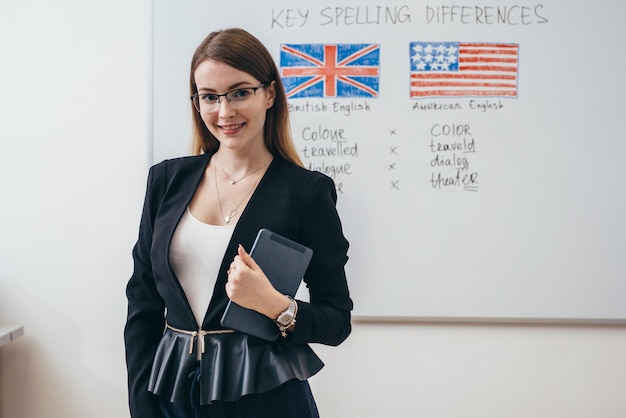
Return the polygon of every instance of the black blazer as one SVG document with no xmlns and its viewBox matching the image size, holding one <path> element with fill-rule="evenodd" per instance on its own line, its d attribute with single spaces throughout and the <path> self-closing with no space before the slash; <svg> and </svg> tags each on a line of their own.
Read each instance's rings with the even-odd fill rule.
<svg viewBox="0 0 626 418">
<path fill-rule="evenodd" d="M 241 215 L 225 253 L 209 306 L 202 325 L 202 330 L 216 330 L 222 328 L 219 322 L 228 301 L 224 288 L 227 278 L 226 270 L 237 253 L 237 245 L 241 244 L 249 251 L 260 228 L 267 228 L 313 249 L 314 254 L 304 278 L 310 293 L 310 303 L 298 302 L 297 326 L 288 339 L 280 339 L 274 344 L 302 344 L 312 342 L 338 346 L 351 332 L 350 313 L 352 306 L 344 270 L 348 247 L 336 209 L 336 192 L 333 180 L 318 172 L 310 171 L 289 163 L 275 156 Z M 198 328 L 185 294 L 169 263 L 169 246 L 176 227 L 191 200 L 208 164 L 211 154 L 163 161 L 150 169 L 138 240 L 133 249 L 134 271 L 127 285 L 128 313 L 124 335 L 125 339 L 131 411 L 158 417 L 156 398 L 147 390 L 152 361 L 165 327 L 165 311 L 168 323 L 174 327 L 192 331 Z"/>
</svg>

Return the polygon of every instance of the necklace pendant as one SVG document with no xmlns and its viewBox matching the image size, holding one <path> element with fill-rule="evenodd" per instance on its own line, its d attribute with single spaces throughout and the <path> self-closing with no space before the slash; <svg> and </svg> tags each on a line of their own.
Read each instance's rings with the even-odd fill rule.
<svg viewBox="0 0 626 418">
<path fill-rule="evenodd" d="M 229 223 L 231 219 L 230 216 L 226 216 L 225 218 L 224 216 L 224 221 L 227 225 Z"/>
<path fill-rule="evenodd" d="M 233 185 L 238 181 L 235 180 L 230 180 L 230 184 Z"/>
</svg>

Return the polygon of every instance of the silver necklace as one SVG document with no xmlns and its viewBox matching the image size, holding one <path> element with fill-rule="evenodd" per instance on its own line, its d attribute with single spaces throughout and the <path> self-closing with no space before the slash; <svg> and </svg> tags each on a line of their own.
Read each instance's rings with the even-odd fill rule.
<svg viewBox="0 0 626 418">
<path fill-rule="evenodd" d="M 234 209 L 231 210 L 228 214 L 228 216 L 225 216 L 223 211 L 219 189 L 218 181 L 217 176 L 217 168 L 215 165 L 214 167 L 215 187 L 220 211 L 222 218 L 226 224 L 229 224 L 231 220 L 235 217 L 239 208 L 245 199 L 250 195 L 252 191 L 255 187 L 259 181 L 254 182 L 248 191 Z M 262 165 L 259 169 L 255 170 L 255 172 L 263 167 Z M 267 164 L 272 161 L 270 159 Z M 229 176 L 225 173 L 227 177 Z M 249 175 L 253 173 L 247 174 Z"/>
<path fill-rule="evenodd" d="M 231 185 L 235 185 L 238 181 L 239 182 L 245 178 L 255 173 L 265 166 L 267 163 L 262 165 L 250 172 L 245 174 L 245 175 L 240 178 L 236 180 L 231 177 L 225 170 L 223 166 L 216 155 L 215 154 L 215 158 L 220 167 L 221 170 L 224 174 L 229 180 Z M 268 162 L 274 157 L 272 156 Z"/>
</svg>

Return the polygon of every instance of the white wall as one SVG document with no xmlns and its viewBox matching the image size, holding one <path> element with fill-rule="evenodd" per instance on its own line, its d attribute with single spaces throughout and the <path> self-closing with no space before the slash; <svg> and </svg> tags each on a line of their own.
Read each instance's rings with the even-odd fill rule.
<svg viewBox="0 0 626 418">
<path fill-rule="evenodd" d="M 150 126 L 150 74 L 151 12 L 150 1 L 1 0 L 0 13 L 0 186 L 2 203 L 0 207 L 0 322 L 24 324 L 25 337 L 0 349 L 0 417 L 5 418 L 105 418 L 127 416 L 122 334 L 125 312 L 124 287 L 131 270 L 130 250 L 136 236 L 146 175 Z"/>
<path fill-rule="evenodd" d="M 122 334 L 125 314 L 124 286 L 131 272 L 130 251 L 136 236 L 147 170 L 150 135 L 150 83 L 151 1 L 0 0 L 0 323 L 23 323 L 26 335 L 0 349 L 0 418 L 106 418 L 127 416 Z M 616 327 L 432 324 L 356 324 L 349 341 L 337 348 L 314 346 L 328 366 L 311 382 L 324 418 L 413 417 L 444 418 L 621 418 L 626 417 L 626 328 Z"/>
</svg>

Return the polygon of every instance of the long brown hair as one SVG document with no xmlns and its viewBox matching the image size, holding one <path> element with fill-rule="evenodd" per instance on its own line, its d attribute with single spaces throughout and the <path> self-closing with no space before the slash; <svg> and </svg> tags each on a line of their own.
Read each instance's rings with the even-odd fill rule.
<svg viewBox="0 0 626 418">
<path fill-rule="evenodd" d="M 200 63 L 207 60 L 212 60 L 224 63 L 236 69 L 247 73 L 263 83 L 275 82 L 276 96 L 272 107 L 267 110 L 264 128 L 264 142 L 270 152 L 274 155 L 278 155 L 288 161 L 300 166 L 303 164 L 295 148 L 290 131 L 288 105 L 282 82 L 279 76 L 277 67 L 271 55 L 265 46 L 255 37 L 243 29 L 237 28 L 231 28 L 210 33 L 198 46 L 192 58 L 190 73 L 190 95 L 197 93 L 197 87 L 194 76 L 195 71 Z M 192 139 L 191 150 L 194 155 L 216 151 L 219 147 L 219 141 L 210 133 L 197 110 L 191 103 L 192 113 Z"/>
</svg>

